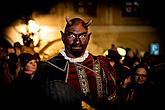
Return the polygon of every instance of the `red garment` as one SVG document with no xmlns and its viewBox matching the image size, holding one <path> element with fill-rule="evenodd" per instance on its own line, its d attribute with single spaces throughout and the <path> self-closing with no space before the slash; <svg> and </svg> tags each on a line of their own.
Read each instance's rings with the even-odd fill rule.
<svg viewBox="0 0 165 110">
<path fill-rule="evenodd" d="M 97 108 L 96 106 L 99 106 L 99 103 L 107 102 L 111 102 L 115 97 L 114 98 L 116 91 L 116 73 L 114 69 L 110 64 L 107 58 L 103 56 L 93 56 L 93 55 L 89 53 L 89 56 L 82 62 L 70 62 L 64 59 L 64 57 L 60 54 L 47 62 L 45 62 L 42 64 L 38 66 L 39 71 L 38 71 L 36 79 L 41 81 L 42 85 L 50 81 L 55 80 L 61 80 L 66 81 L 67 78 L 67 83 L 77 90 L 81 95 L 84 98 L 81 100 L 84 100 L 91 105 Z M 69 65 L 69 70 L 67 73 L 67 62 Z M 68 76 L 66 79 L 67 74 L 68 72 Z"/>
<path fill-rule="evenodd" d="M 107 79 L 104 79 L 102 74 L 101 77 L 102 75 L 102 80 L 104 80 L 102 85 L 104 86 L 107 85 L 103 83 L 105 83 L 105 80 L 107 80 L 108 84 L 107 88 L 109 92 L 112 92 L 107 94 L 106 93 L 105 91 L 106 87 L 102 87 L 105 89 L 103 89 L 105 94 L 102 95 L 105 96 L 109 95 L 116 90 L 116 72 L 113 67 L 108 63 L 110 62 L 106 59 L 107 58 L 103 56 L 99 56 L 97 57 L 100 63 L 101 75 L 102 73 L 103 75 L 102 70 L 105 72 L 106 78 Z M 83 65 L 91 69 L 91 70 L 88 70 L 90 69 L 85 68 L 85 71 L 87 78 L 89 86 L 90 94 L 92 94 L 92 96 L 97 96 L 97 91 L 96 74 L 92 71 L 91 71 L 92 69 L 93 71 L 94 58 L 90 53 L 88 57 L 83 63 L 82 61 L 82 65 Z M 81 89 L 77 73 L 75 66 L 75 64 L 74 63 L 70 63 L 69 66 L 70 67 L 69 72 L 68 79 L 68 83 L 74 87 L 74 88 L 80 92 L 81 92 Z M 112 77 L 113 75 L 113 79 Z"/>
</svg>

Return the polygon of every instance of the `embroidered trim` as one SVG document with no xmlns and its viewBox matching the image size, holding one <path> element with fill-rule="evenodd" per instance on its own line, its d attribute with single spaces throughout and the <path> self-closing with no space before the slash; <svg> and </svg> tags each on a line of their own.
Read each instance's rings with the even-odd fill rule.
<svg viewBox="0 0 165 110">
<path fill-rule="evenodd" d="M 100 64 L 98 60 L 93 60 L 93 70 L 79 63 L 74 63 L 76 68 L 80 84 L 81 89 L 85 95 L 89 92 L 90 92 L 89 87 L 89 86 L 85 70 L 85 68 L 90 70 L 91 71 L 95 73 L 96 77 L 96 82 L 97 90 L 98 98 L 104 97 L 103 96 L 103 91 L 104 93 L 103 89 L 102 78 L 100 74 Z"/>
<path fill-rule="evenodd" d="M 113 91 L 113 93 L 110 93 L 110 91 L 108 91 L 108 88 L 106 88 L 106 94 L 109 94 L 108 99 L 109 101 L 113 101 L 116 100 L 118 97 L 117 97 L 116 90 L 115 91 Z M 116 85 L 116 80 L 115 80 L 115 77 L 112 75 L 111 71 L 108 71 L 108 72 L 112 80 L 113 80 L 115 86 Z M 102 62 L 102 64 L 106 64 L 102 60 L 99 61 Z M 104 71 L 103 72 L 105 73 Z M 107 86 L 106 86 L 107 87 Z"/>
<path fill-rule="evenodd" d="M 62 50 L 61 48 L 59 52 L 63 55 L 66 60 L 68 60 L 73 63 L 76 62 L 82 62 L 88 57 L 89 53 L 87 50 L 85 52 L 83 56 L 76 58 L 71 58 L 66 55 L 65 51 L 64 47 Z"/>
<path fill-rule="evenodd" d="M 48 61 L 47 63 L 60 70 L 64 72 L 65 72 L 67 68 L 67 74 L 66 75 L 65 82 L 67 82 L 69 73 L 69 62 L 67 61 L 64 68 L 63 69 L 52 63 Z"/>
<path fill-rule="evenodd" d="M 51 65 L 60 70 L 64 72 L 65 70 L 66 72 L 66 68 L 69 63 L 68 64 L 68 60 L 66 63 L 64 68 L 63 69 L 52 63 L 48 61 L 47 63 Z"/>
<path fill-rule="evenodd" d="M 86 95 L 90 92 L 89 87 L 89 86 L 86 74 L 85 69 L 85 68 L 81 66 L 75 65 L 77 71 L 78 79 L 79 79 L 80 87 L 83 93 Z"/>
<path fill-rule="evenodd" d="M 89 68 L 88 67 L 83 65 L 79 63 L 73 63 L 75 64 L 83 67 L 93 72 L 95 72 L 95 71 Z"/>
<path fill-rule="evenodd" d="M 102 79 L 100 73 L 100 64 L 98 60 L 95 60 L 93 64 L 93 69 L 96 75 L 96 80 L 97 90 L 98 98 L 102 98 L 103 96 L 103 88 Z"/>
<path fill-rule="evenodd" d="M 116 81 L 114 76 L 112 75 L 111 71 L 108 71 L 109 74 L 114 83 L 114 85 L 116 85 Z M 99 61 L 103 63 L 101 64 L 107 65 L 101 60 Z M 109 66 L 109 68 L 110 68 L 110 67 Z"/>
</svg>

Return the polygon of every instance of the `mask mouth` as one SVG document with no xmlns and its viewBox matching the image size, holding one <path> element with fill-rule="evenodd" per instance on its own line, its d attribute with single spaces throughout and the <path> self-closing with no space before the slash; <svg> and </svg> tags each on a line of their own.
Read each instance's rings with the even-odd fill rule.
<svg viewBox="0 0 165 110">
<path fill-rule="evenodd" d="M 82 51 L 83 49 L 83 45 L 79 44 L 75 45 L 77 44 L 75 44 L 71 46 L 71 49 L 74 51 Z"/>
<path fill-rule="evenodd" d="M 73 50 L 81 50 L 83 48 L 80 46 L 75 46 L 77 47 L 72 47 Z"/>
</svg>

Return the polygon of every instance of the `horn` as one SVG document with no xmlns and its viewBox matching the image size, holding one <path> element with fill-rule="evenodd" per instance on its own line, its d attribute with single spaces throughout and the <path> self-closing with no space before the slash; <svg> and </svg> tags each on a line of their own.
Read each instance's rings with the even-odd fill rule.
<svg viewBox="0 0 165 110">
<path fill-rule="evenodd" d="M 85 22 L 85 27 L 88 27 L 92 22 L 92 20 L 89 20 L 86 24 Z"/>
<path fill-rule="evenodd" d="M 69 17 L 66 17 L 66 21 L 70 26 L 72 24 Z"/>
</svg>

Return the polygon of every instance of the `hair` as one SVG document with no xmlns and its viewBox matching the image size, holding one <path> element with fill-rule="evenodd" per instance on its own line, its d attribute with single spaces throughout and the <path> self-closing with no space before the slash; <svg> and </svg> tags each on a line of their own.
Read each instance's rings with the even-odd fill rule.
<svg viewBox="0 0 165 110">
<path fill-rule="evenodd" d="M 108 55 L 106 57 L 110 60 L 117 62 L 119 62 L 119 61 L 122 57 L 118 52 L 111 49 L 108 50 Z"/>
<path fill-rule="evenodd" d="M 20 48 L 23 46 L 19 43 L 21 42 L 15 42 L 14 44 L 14 48 L 17 48 L 15 47 Z"/>
<path fill-rule="evenodd" d="M 25 67 L 26 64 L 30 61 L 34 59 L 36 59 L 35 56 L 29 53 L 21 53 L 19 56 L 21 67 Z"/>
<path fill-rule="evenodd" d="M 133 75 L 137 70 L 139 68 L 144 68 L 147 72 L 147 76 L 149 71 L 147 65 L 143 64 L 145 63 L 141 63 L 137 65 L 132 69 L 132 70 Z"/>
</svg>

